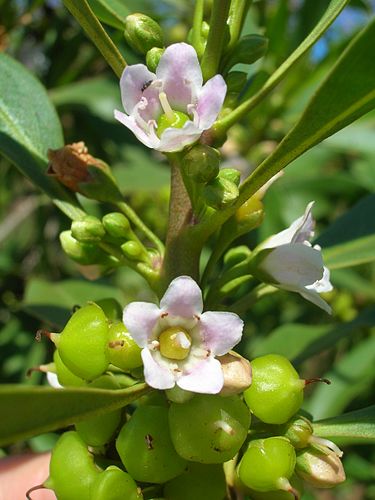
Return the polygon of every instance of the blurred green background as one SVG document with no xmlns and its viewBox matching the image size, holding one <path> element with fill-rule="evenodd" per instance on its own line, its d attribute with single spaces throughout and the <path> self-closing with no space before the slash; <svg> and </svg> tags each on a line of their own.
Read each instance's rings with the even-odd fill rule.
<svg viewBox="0 0 375 500">
<path fill-rule="evenodd" d="M 21 62 L 45 85 L 62 121 L 66 143 L 84 140 L 92 155 L 110 164 L 128 201 L 160 237 L 164 237 L 168 207 L 169 173 L 162 156 L 147 149 L 113 118 L 114 107 L 121 109 L 118 82 L 100 55 L 58 0 L 40 1 L 0 0 L 0 49 Z M 0 379 L 2 383 L 44 384 L 40 372 L 26 378 L 26 369 L 51 360 L 51 347 L 46 343 L 35 343 L 35 330 L 44 327 L 60 330 L 75 304 L 113 296 L 123 305 L 132 300 L 153 300 L 142 278 L 127 268 L 99 278 L 96 267 L 83 267 L 69 261 L 60 248 L 58 234 L 71 225 L 66 217 L 12 165 L 0 157 Z M 304 376 L 326 376 L 334 382 L 330 387 L 311 388 L 304 408 L 318 418 L 323 418 L 374 404 L 375 358 L 375 265 L 372 258 L 357 259 L 353 248 L 350 268 L 340 263 L 331 271 L 335 290 L 325 297 L 334 309 L 332 318 L 295 294 L 282 292 L 266 297 L 253 306 L 246 315 L 246 333 L 240 346 L 241 352 L 250 358 L 268 352 L 278 352 L 289 357 Z M 252 247 L 267 236 L 283 229 L 301 214 L 309 201 L 316 200 L 314 215 L 318 221 L 316 234 L 323 250 L 339 240 L 346 241 L 360 237 L 373 237 L 375 233 L 375 116 L 372 112 L 308 152 L 288 167 L 283 177 L 274 184 L 265 197 L 266 217 L 262 227 L 237 242 Z M 223 148 L 226 165 L 241 168 L 245 175 L 269 154 L 298 118 L 310 97 L 353 35 L 369 18 L 374 8 L 374 1 L 352 1 L 327 33 L 267 99 L 251 113 L 244 122 L 233 127 Z M 246 21 L 244 32 L 264 34 L 271 39 L 266 57 L 255 64 L 238 68 L 248 73 L 248 84 L 242 97 L 252 95 L 272 72 L 299 44 L 318 20 L 327 4 L 325 0 L 266 0 L 254 2 Z M 370 445 L 345 447 L 344 462 L 349 481 L 333 491 L 308 491 L 303 499 L 375 499 L 375 452 Z M 185 40 L 191 22 L 193 1 L 183 0 L 129 0 L 125 2 L 111 1 L 123 16 L 136 11 L 146 13 L 158 20 L 165 30 L 168 44 Z M 90 4 L 100 17 L 129 64 L 144 62 L 126 46 L 122 33 L 122 20 L 104 7 L 108 2 L 90 0 Z M 53 433 L 5 448 L 3 454 L 14 453 L 30 448 L 35 451 L 50 449 L 55 439 Z M 82 198 L 82 203 L 92 215 L 103 215 L 108 208 Z M 203 260 L 210 253 L 207 247 Z"/>
</svg>

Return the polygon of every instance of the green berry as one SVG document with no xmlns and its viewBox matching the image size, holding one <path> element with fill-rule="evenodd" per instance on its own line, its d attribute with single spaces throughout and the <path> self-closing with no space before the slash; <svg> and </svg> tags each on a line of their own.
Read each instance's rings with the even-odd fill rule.
<svg viewBox="0 0 375 500">
<path fill-rule="evenodd" d="M 156 483 L 163 483 L 173 478 L 182 473 L 186 465 L 185 460 L 178 455 L 175 450 L 172 443 L 169 432 L 168 419 L 168 409 L 161 406 L 139 406 L 130 419 L 122 428 L 116 442 L 116 448 L 124 465 L 131 476 L 138 481 Z"/>
<path fill-rule="evenodd" d="M 60 437 L 52 451 L 50 466 L 50 473 L 49 477 L 45 483 L 46 487 L 53 490 L 59 500 L 91 500 L 90 489 L 100 472 L 94 462 L 93 457 L 89 452 L 86 445 L 76 432 L 71 431 L 64 434 Z"/>
<path fill-rule="evenodd" d="M 98 416 L 91 417 L 76 424 L 75 427 L 77 431 L 86 444 L 95 447 L 102 446 L 109 443 L 120 423 L 121 419 L 121 409 L 113 411 Z M 120 385 L 117 382 L 114 376 L 108 375 L 104 375 L 88 385 L 90 387 L 104 389 L 115 390 L 120 389 Z"/>
<path fill-rule="evenodd" d="M 191 462 L 183 473 L 177 477 L 166 483 L 163 493 L 166 500 L 221 500 L 225 497 L 226 489 L 226 483 L 222 465 L 218 464 L 203 464 Z"/>
<path fill-rule="evenodd" d="M 253 413 L 261 420 L 266 423 L 273 424 L 282 424 L 288 421 L 298 410 L 301 406 L 303 401 L 303 389 L 305 385 L 304 381 L 300 379 L 298 374 L 291 364 L 288 359 L 279 355 L 271 354 L 257 358 L 251 362 L 252 370 L 252 384 L 244 393 L 244 397 L 247 404 Z"/>
<path fill-rule="evenodd" d="M 131 476 L 127 473 L 114 466 L 109 466 L 105 471 L 101 472 L 94 482 L 91 488 L 91 495 L 90 500 L 142 500 L 143 496 L 136 483 Z"/>
<path fill-rule="evenodd" d="M 67 368 L 61 359 L 58 350 L 55 350 L 53 357 L 55 365 L 57 377 L 60 384 L 65 387 L 77 387 L 85 385 L 85 381 L 81 378 L 77 376 Z"/>
<path fill-rule="evenodd" d="M 129 371 L 142 365 L 141 350 L 134 340 L 128 332 L 125 326 L 121 321 L 113 322 L 109 327 L 109 360 L 111 364 L 125 371 Z"/>
<path fill-rule="evenodd" d="M 250 414 L 246 406 L 238 396 L 233 396 L 224 398 L 216 395 L 197 395 L 185 403 L 173 403 L 170 408 L 169 419 L 172 441 L 179 455 L 188 460 L 203 463 L 222 463 L 233 457 L 238 451 L 246 438 L 250 422 Z"/>
<path fill-rule="evenodd" d="M 294 448 L 286 438 L 282 437 L 270 437 L 272 438 L 254 440 L 250 442 L 249 446 L 242 458 L 238 468 L 238 474 L 240 479 L 244 485 L 256 491 L 265 492 L 281 489 L 287 491 L 291 488 L 289 480 L 293 474 L 296 462 L 296 456 Z"/>
<path fill-rule="evenodd" d="M 107 320 L 101 308 L 93 302 L 76 311 L 70 319 L 61 334 L 51 334 L 51 339 L 55 343 L 64 364 L 77 376 L 86 380 L 93 380 L 102 374 L 107 370 L 109 362 L 108 343 L 108 329 Z"/>
</svg>

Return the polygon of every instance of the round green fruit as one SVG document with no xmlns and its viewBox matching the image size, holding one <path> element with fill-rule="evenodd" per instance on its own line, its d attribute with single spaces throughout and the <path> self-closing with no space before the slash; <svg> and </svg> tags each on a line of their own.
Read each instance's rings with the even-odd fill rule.
<svg viewBox="0 0 375 500">
<path fill-rule="evenodd" d="M 265 492 L 282 489 L 287 490 L 290 485 L 289 480 L 293 474 L 296 462 L 296 454 L 294 448 L 286 438 L 282 437 L 270 437 L 272 438 L 254 440 L 250 442 L 248 448 L 244 454 L 238 467 L 238 475 L 242 483 L 246 486 L 256 491 Z"/>
<path fill-rule="evenodd" d="M 124 465 L 131 476 L 138 481 L 156 483 L 163 483 L 173 478 L 182 473 L 186 466 L 186 461 L 177 454 L 174 448 L 170 437 L 168 421 L 168 409 L 161 406 L 139 406 L 130 419 L 122 428 L 116 441 L 116 448 Z"/>
<path fill-rule="evenodd" d="M 246 438 L 250 422 L 250 413 L 246 406 L 238 396 L 222 397 L 215 395 L 196 395 L 186 403 L 172 403 L 169 412 L 169 419 L 172 441 L 179 455 L 188 460 L 203 463 L 222 463 L 233 457 L 239 450 Z"/>
<path fill-rule="evenodd" d="M 288 421 L 298 410 L 301 406 L 303 401 L 303 389 L 305 385 L 304 381 L 300 379 L 298 374 L 291 364 L 288 359 L 279 355 L 271 354 L 254 359 L 251 363 L 252 371 L 252 383 L 250 387 L 244 391 L 244 397 L 247 404 L 253 413 L 262 421 L 269 424 L 282 424 Z"/>
<path fill-rule="evenodd" d="M 183 473 L 165 484 L 164 493 L 165 500 L 221 500 L 225 497 L 226 491 L 226 483 L 222 465 L 218 464 L 203 464 L 190 462 Z"/>
<path fill-rule="evenodd" d="M 127 473 L 114 466 L 110 466 L 105 471 L 101 472 L 92 485 L 91 490 L 91 495 L 90 500 L 142 500 L 143 496 L 136 483 L 131 476 Z"/>
<path fill-rule="evenodd" d="M 109 360 L 111 364 L 125 371 L 129 371 L 142 365 L 141 350 L 129 333 L 123 323 L 119 321 L 112 323 L 109 327 Z"/>
</svg>

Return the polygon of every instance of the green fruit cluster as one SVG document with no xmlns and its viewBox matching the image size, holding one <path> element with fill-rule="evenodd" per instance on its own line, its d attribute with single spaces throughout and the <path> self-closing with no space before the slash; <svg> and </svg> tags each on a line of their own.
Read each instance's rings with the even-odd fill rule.
<svg viewBox="0 0 375 500">
<path fill-rule="evenodd" d="M 224 500 L 228 485 L 253 500 L 262 499 L 286 500 L 300 497 L 304 481 L 320 487 L 332 487 L 346 478 L 334 444 L 313 436 L 313 427 L 307 419 L 297 414 L 303 401 L 303 390 L 308 381 L 302 380 L 286 357 L 271 354 L 252 360 L 252 384 L 241 394 L 227 394 L 212 395 L 188 393 L 176 387 L 167 391 L 154 391 L 138 400 L 135 406 L 114 410 L 76 422 L 74 431 L 63 433 L 52 452 L 50 475 L 44 486 L 54 490 L 59 500 L 139 500 L 152 497 L 168 500 Z M 118 317 L 116 308 L 89 303 L 74 313 L 61 334 L 49 334 L 57 348 L 54 355 L 54 368 L 61 385 L 67 387 L 87 386 L 99 389 L 118 390 L 140 378 L 142 362 L 140 350 Z M 251 427 L 251 414 L 257 418 Z"/>
</svg>

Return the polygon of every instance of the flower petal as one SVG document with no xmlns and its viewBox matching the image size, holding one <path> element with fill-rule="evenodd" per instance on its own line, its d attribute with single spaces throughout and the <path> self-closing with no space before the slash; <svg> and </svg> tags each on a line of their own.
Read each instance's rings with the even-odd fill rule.
<svg viewBox="0 0 375 500">
<path fill-rule="evenodd" d="M 143 361 L 144 367 L 144 374 L 146 383 L 150 386 L 154 388 L 162 390 L 171 388 L 175 386 L 175 379 L 174 375 L 171 370 L 166 367 L 162 366 L 156 362 L 148 348 L 142 349 L 141 356 Z"/>
<path fill-rule="evenodd" d="M 201 314 L 203 307 L 202 293 L 197 283 L 190 276 L 181 276 L 174 279 L 170 284 L 163 297 L 160 302 L 160 308 L 164 311 L 174 316 L 190 317 Z"/>
<path fill-rule="evenodd" d="M 302 297 L 311 302 L 329 314 L 332 314 L 332 310 L 330 306 L 320 297 L 317 291 L 310 289 L 305 288 L 307 289 L 302 290 L 298 290 L 298 292 Z"/>
<path fill-rule="evenodd" d="M 328 268 L 324 267 L 323 273 L 323 277 L 319 280 L 314 283 L 314 284 L 306 286 L 307 289 L 312 289 L 319 293 L 330 292 L 333 288 L 333 287 L 330 281 L 330 272 Z"/>
<path fill-rule="evenodd" d="M 163 81 L 163 90 L 166 94 L 169 102 L 172 108 L 186 113 L 186 108 L 188 104 L 195 102 L 199 91 L 201 89 L 203 81 L 201 70 L 196 52 L 193 47 L 185 43 L 178 43 L 172 45 L 167 48 L 161 57 L 156 72 L 157 78 Z"/>
<path fill-rule="evenodd" d="M 52 372 L 47 372 L 46 376 L 47 378 L 48 384 L 52 387 L 56 389 L 60 389 L 64 387 L 59 383 L 58 379 L 57 374 L 56 374 Z"/>
<path fill-rule="evenodd" d="M 161 312 L 157 305 L 146 302 L 132 302 L 125 307 L 123 313 L 123 322 L 131 335 L 139 347 L 146 347 L 148 339 L 152 338 L 153 331 L 159 320 Z"/>
<path fill-rule="evenodd" d="M 223 105 L 223 104 L 227 89 L 226 83 L 221 75 L 216 75 L 205 83 L 199 95 L 198 101 L 196 109 L 199 119 L 199 128 L 203 130 L 209 129 L 215 121 Z"/>
<path fill-rule="evenodd" d="M 315 224 L 311 212 L 314 202 L 310 202 L 307 206 L 304 215 L 295 220 L 288 228 L 272 236 L 258 246 L 258 249 L 273 248 L 289 243 L 302 243 L 309 240 L 314 234 L 313 229 Z"/>
<path fill-rule="evenodd" d="M 260 264 L 260 269 L 264 270 L 276 283 L 290 285 L 300 287 L 304 287 L 310 285 L 323 278 L 323 262 L 321 252 L 309 246 L 299 243 L 294 244 L 287 244 L 279 246 L 270 251 Z"/>
<path fill-rule="evenodd" d="M 125 114 L 117 110 L 115 110 L 114 114 L 115 118 L 132 131 L 137 138 L 145 145 L 150 148 L 154 148 L 156 149 L 159 145 L 160 141 L 153 136 L 149 135 L 137 124 L 135 120 L 132 116 L 128 116 Z"/>
<path fill-rule="evenodd" d="M 120 81 L 121 96 L 124 109 L 127 114 L 131 115 L 132 111 L 143 95 L 143 89 L 145 84 L 152 80 L 156 80 L 156 75 L 148 70 L 146 66 L 142 64 L 136 64 L 134 65 L 126 66 L 121 76 Z"/>
<path fill-rule="evenodd" d="M 182 375 L 177 381 L 177 385 L 182 389 L 198 393 L 211 394 L 215 394 L 219 393 L 223 386 L 224 380 L 223 372 L 219 361 L 211 356 L 194 365 L 196 366 L 188 373 Z"/>
<path fill-rule="evenodd" d="M 182 128 L 167 128 L 162 134 L 160 140 L 160 145 L 156 148 L 160 151 L 167 152 L 173 152 L 182 150 L 186 146 L 191 144 L 197 141 L 202 134 L 202 130 L 201 130 L 191 121 L 187 121 Z"/>
<path fill-rule="evenodd" d="M 220 356 L 227 353 L 241 340 L 244 323 L 237 314 L 228 312 L 209 312 L 211 311 L 203 313 L 200 317 L 200 323 L 201 331 L 205 345 L 215 356 Z"/>
</svg>

